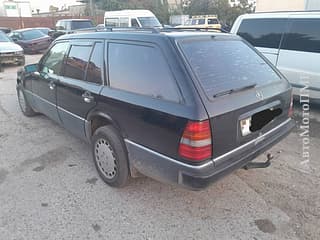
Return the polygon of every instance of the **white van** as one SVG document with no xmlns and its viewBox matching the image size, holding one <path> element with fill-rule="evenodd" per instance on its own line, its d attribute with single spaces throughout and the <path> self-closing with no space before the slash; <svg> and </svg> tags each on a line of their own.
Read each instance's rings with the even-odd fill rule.
<svg viewBox="0 0 320 240">
<path fill-rule="evenodd" d="M 320 12 L 312 12 L 286 12 L 264 13 L 246 14 L 238 17 L 231 30 L 231 33 L 240 35 L 258 49 L 262 53 L 285 75 L 294 88 L 294 94 L 299 96 L 303 88 L 308 87 L 309 91 L 309 97 L 320 100 Z"/>
<path fill-rule="evenodd" d="M 144 28 L 161 27 L 161 25 L 159 21 L 156 17 L 151 11 L 147 10 L 123 10 L 119 11 L 109 11 L 105 12 L 104 21 L 105 28 L 106 27 L 119 27 L 124 28 L 129 27 Z"/>
</svg>

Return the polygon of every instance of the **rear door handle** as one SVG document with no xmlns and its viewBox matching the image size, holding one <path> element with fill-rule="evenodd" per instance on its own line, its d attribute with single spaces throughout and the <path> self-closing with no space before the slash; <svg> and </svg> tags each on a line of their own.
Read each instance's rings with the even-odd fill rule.
<svg viewBox="0 0 320 240">
<path fill-rule="evenodd" d="M 84 101 L 84 102 L 89 103 L 93 102 L 94 101 L 94 97 L 92 95 L 89 91 L 85 91 L 82 95 L 82 97 Z"/>
</svg>

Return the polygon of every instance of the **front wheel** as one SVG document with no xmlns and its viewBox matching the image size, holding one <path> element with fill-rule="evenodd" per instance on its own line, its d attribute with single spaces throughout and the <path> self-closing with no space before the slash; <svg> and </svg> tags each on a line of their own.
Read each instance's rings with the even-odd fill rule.
<svg viewBox="0 0 320 240">
<path fill-rule="evenodd" d="M 97 171 L 104 182 L 113 187 L 121 187 L 125 186 L 129 178 L 129 172 L 127 152 L 126 153 L 124 142 L 119 136 L 117 132 L 113 127 L 109 126 L 104 126 L 97 129 L 94 134 L 92 138 L 92 147 L 93 157 Z"/>
<path fill-rule="evenodd" d="M 36 114 L 27 101 L 27 100 L 24 93 L 20 87 L 18 87 L 17 92 L 18 100 L 20 108 L 22 112 L 25 116 L 30 117 L 35 116 Z"/>
</svg>

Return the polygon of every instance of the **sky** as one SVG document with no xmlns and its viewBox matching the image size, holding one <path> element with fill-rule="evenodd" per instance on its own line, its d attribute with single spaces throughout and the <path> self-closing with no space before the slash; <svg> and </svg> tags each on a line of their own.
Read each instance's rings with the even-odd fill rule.
<svg viewBox="0 0 320 240">
<path fill-rule="evenodd" d="M 56 7 L 59 7 L 59 10 L 62 6 L 67 5 L 65 6 L 73 5 L 77 5 L 81 4 L 79 3 L 75 0 L 29 0 L 31 5 L 31 8 L 35 10 L 36 9 L 40 9 L 40 12 L 48 12 L 49 10 L 49 6 L 52 5 Z"/>
</svg>

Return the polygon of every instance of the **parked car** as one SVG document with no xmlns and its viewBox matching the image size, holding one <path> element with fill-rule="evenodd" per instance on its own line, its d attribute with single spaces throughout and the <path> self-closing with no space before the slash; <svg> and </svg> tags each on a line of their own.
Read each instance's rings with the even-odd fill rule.
<svg viewBox="0 0 320 240">
<path fill-rule="evenodd" d="M 25 63 L 25 58 L 23 50 L 20 46 L 11 41 L 12 40 L 8 38 L 6 34 L 1 31 L 0 32 L 0 64 L 4 64 L 13 63 L 20 65 L 24 65 Z"/>
<path fill-rule="evenodd" d="M 286 136 L 294 126 L 294 122 L 291 118 L 292 112 L 291 86 L 283 76 L 264 58 L 253 48 L 239 37 L 227 34 L 211 33 L 155 31 L 148 32 L 144 30 L 133 32 L 101 32 L 65 35 L 56 40 L 49 51 L 44 55 L 38 64 L 25 66 L 23 71 L 18 72 L 17 91 L 20 107 L 25 116 L 33 116 L 39 111 L 63 126 L 73 134 L 91 144 L 93 157 L 98 172 L 102 179 L 111 186 L 118 187 L 125 185 L 130 175 L 136 177 L 138 172 L 160 181 L 178 184 L 193 189 L 202 188 L 238 168 L 255 166 L 251 161 Z M 270 159 L 260 166 L 266 167 L 270 163 Z"/>
<path fill-rule="evenodd" d="M 192 16 L 192 18 L 188 20 L 182 25 L 179 25 L 175 27 L 178 28 L 193 28 L 191 29 L 198 28 L 217 29 L 217 30 L 221 29 L 221 25 L 217 17 L 217 15 L 198 15 L 196 16 Z"/>
<path fill-rule="evenodd" d="M 95 27 L 93 23 L 90 19 L 60 19 L 62 20 L 58 20 L 55 26 L 55 30 L 51 32 L 50 33 L 49 35 L 54 39 L 55 39 L 65 34 L 68 34 L 73 33 L 77 30 L 94 28 Z"/>
<path fill-rule="evenodd" d="M 52 42 L 51 37 L 42 33 L 41 31 L 36 29 L 27 28 L 25 29 L 21 29 L 12 31 L 8 36 L 15 42 L 21 46 L 24 50 L 25 53 L 37 53 L 42 51 L 47 50 L 51 43 Z"/>
<path fill-rule="evenodd" d="M 104 19 L 104 23 L 105 27 L 117 27 L 124 28 L 128 27 L 141 28 L 151 28 L 155 27 L 158 28 L 162 27 L 161 23 L 159 21 L 156 17 L 151 11 L 147 10 L 121 10 L 119 11 L 106 11 L 105 14 Z"/>
<path fill-rule="evenodd" d="M 7 34 L 11 32 L 11 29 L 7 27 L 0 27 L 0 31 L 1 31 Z"/>
<path fill-rule="evenodd" d="M 320 11 L 316 12 L 291 12 L 263 13 L 249 14 L 240 16 L 235 22 L 230 33 L 238 34 L 249 42 L 254 46 L 270 60 L 287 78 L 292 85 L 296 96 L 300 96 L 300 91 L 307 86 L 309 97 L 317 101 L 320 101 L 320 33 L 319 29 L 320 21 Z M 306 94 L 305 89 L 303 94 Z"/>
<path fill-rule="evenodd" d="M 61 19 L 63 20 L 58 20 L 55 27 L 57 31 L 59 31 L 65 33 L 71 33 L 75 30 L 91 28 L 95 27 L 90 19 Z"/>
</svg>

